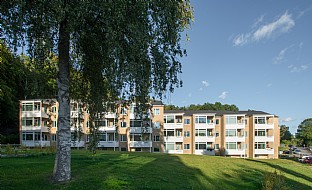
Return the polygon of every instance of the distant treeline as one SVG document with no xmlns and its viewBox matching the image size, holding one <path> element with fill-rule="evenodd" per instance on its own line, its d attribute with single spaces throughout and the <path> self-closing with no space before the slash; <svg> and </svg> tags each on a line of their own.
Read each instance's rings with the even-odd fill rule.
<svg viewBox="0 0 312 190">
<path fill-rule="evenodd" d="M 173 105 L 165 105 L 165 110 L 218 110 L 235 111 L 239 111 L 239 109 L 236 105 L 232 104 L 232 105 L 227 104 L 223 104 L 219 102 L 215 102 L 214 104 L 208 102 L 201 105 L 202 104 L 192 104 L 188 106 L 183 106 L 181 107 Z"/>
</svg>

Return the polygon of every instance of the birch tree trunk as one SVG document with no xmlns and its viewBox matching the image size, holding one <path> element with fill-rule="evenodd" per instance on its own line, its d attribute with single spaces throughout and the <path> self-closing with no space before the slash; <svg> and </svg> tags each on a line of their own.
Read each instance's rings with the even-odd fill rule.
<svg viewBox="0 0 312 190">
<path fill-rule="evenodd" d="M 70 36 L 67 30 L 68 24 L 67 17 L 60 23 L 59 34 L 58 50 L 59 54 L 59 71 L 57 80 L 58 88 L 58 100 L 59 106 L 57 128 L 57 150 L 56 155 L 53 175 L 54 181 L 59 182 L 65 182 L 71 180 L 71 142 L 70 119 L 70 109 L 69 86 L 69 70 L 70 66 L 69 61 L 69 44 Z"/>
</svg>

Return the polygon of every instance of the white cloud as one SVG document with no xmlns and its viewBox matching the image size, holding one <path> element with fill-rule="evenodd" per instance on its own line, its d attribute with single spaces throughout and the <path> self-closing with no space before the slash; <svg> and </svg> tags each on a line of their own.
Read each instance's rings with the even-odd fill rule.
<svg viewBox="0 0 312 190">
<path fill-rule="evenodd" d="M 206 87 L 210 86 L 209 82 L 205 80 L 201 82 L 205 87 Z"/>
<path fill-rule="evenodd" d="M 222 92 L 220 96 L 219 97 L 219 98 L 223 99 L 227 99 L 226 98 L 228 94 L 228 93 L 229 92 L 225 91 L 223 92 Z"/>
<path fill-rule="evenodd" d="M 281 117 L 280 122 L 284 122 L 282 123 L 286 122 L 290 122 L 294 120 L 295 119 L 290 118 L 292 117 L 288 117 L 286 118 L 282 118 Z"/>
<path fill-rule="evenodd" d="M 269 38 L 275 33 L 281 32 L 282 33 L 287 32 L 292 28 L 295 26 L 295 22 L 292 18 L 292 15 L 290 14 L 286 11 L 282 16 L 277 19 L 277 20 L 270 23 L 262 26 L 257 30 L 253 33 L 253 40 L 254 38 L 257 42 L 258 41 L 265 38 Z"/>
<path fill-rule="evenodd" d="M 309 7 L 304 10 L 299 12 L 297 16 L 298 19 L 302 17 L 303 15 L 311 10 L 312 10 L 312 6 Z"/>
<path fill-rule="evenodd" d="M 268 83 L 267 86 L 267 87 L 271 87 L 272 85 L 272 83 Z"/>
<path fill-rule="evenodd" d="M 291 72 L 301 72 L 308 69 L 310 67 L 308 65 L 304 65 L 298 66 L 298 67 L 293 65 L 289 65 L 288 68 L 290 71 Z"/>
<path fill-rule="evenodd" d="M 256 28 L 259 24 L 263 22 L 264 18 L 264 15 L 261 15 L 261 16 L 257 18 L 252 26 L 252 28 Z"/>
<path fill-rule="evenodd" d="M 273 64 L 279 64 L 283 62 L 285 58 L 285 54 L 288 50 L 294 46 L 295 45 L 292 45 L 283 49 L 279 52 L 278 56 L 275 57 L 274 60 Z"/>
<path fill-rule="evenodd" d="M 289 30 L 295 26 L 295 22 L 292 18 L 292 16 L 290 13 L 289 15 L 287 11 L 277 19 L 276 20 L 266 24 L 260 26 L 254 30 L 246 33 L 244 34 L 240 34 L 235 37 L 234 38 L 232 42 L 233 42 L 234 46 L 242 46 L 250 42 L 255 41 L 257 42 L 264 39 L 268 39 L 275 35 L 282 33 L 288 32 Z M 261 17 L 257 19 L 253 25 L 255 28 L 261 21 L 262 23 L 264 18 L 262 15 Z"/>
</svg>

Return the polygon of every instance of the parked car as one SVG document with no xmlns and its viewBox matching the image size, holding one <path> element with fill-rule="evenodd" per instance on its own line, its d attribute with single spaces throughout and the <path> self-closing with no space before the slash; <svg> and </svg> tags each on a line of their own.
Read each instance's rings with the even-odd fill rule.
<svg viewBox="0 0 312 190">
<path fill-rule="evenodd" d="M 295 149 L 293 153 L 296 154 L 300 154 L 301 152 L 301 150 L 297 149 Z"/>
<path fill-rule="evenodd" d="M 312 156 L 310 156 L 304 159 L 304 163 L 312 164 Z"/>
<path fill-rule="evenodd" d="M 302 155 L 299 159 L 298 157 L 298 161 L 302 163 L 305 163 L 306 158 L 311 157 L 308 155 Z"/>
</svg>

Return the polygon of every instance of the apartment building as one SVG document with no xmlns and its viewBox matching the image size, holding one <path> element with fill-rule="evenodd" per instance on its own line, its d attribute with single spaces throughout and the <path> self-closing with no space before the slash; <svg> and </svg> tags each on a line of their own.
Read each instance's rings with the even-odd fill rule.
<svg viewBox="0 0 312 190">
<path fill-rule="evenodd" d="M 94 121 L 94 123 L 97 127 L 98 143 L 98 148 L 109 150 L 126 151 L 159 152 L 177 154 L 225 155 L 233 157 L 254 158 L 278 158 L 279 135 L 278 116 L 260 111 L 243 111 L 233 112 L 229 111 L 185 110 L 164 110 L 164 105 L 159 101 L 151 101 L 151 108 L 143 115 L 136 113 L 136 105 L 132 104 L 125 106 L 117 106 L 116 112 L 110 112 L 104 113 L 102 118 Z M 21 143 L 25 146 L 34 147 L 39 146 L 43 147 L 50 146 L 55 146 L 57 135 L 57 120 L 58 106 L 56 100 L 24 100 L 20 102 L 20 132 Z M 78 148 L 87 147 L 90 139 L 90 127 L 89 114 L 85 105 L 80 102 L 72 101 L 70 118 L 72 137 L 72 148 Z"/>
</svg>

